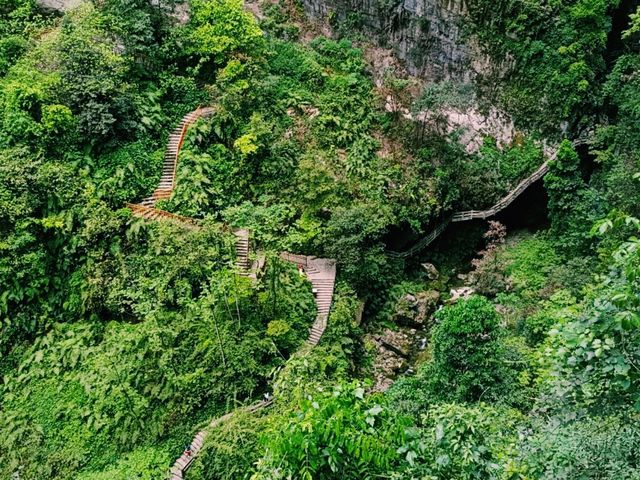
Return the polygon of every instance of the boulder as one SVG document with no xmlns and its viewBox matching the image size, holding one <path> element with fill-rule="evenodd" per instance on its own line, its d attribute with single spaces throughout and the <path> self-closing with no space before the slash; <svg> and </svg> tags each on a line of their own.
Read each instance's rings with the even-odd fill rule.
<svg viewBox="0 0 640 480">
<path fill-rule="evenodd" d="M 433 312 L 436 310 L 440 297 L 440 293 L 435 290 L 430 290 L 417 293 L 416 295 L 407 294 L 400 298 L 397 303 L 393 318 L 396 323 L 421 327 L 425 326 L 429 321 Z"/>
<path fill-rule="evenodd" d="M 396 331 L 389 329 L 385 329 L 382 334 L 374 336 L 376 343 L 383 346 L 386 349 L 392 351 L 405 358 L 409 356 L 413 340 L 413 335 L 415 335 L 415 330 L 412 329 L 407 332 L 400 331 Z"/>
<path fill-rule="evenodd" d="M 439 272 L 435 266 L 431 263 L 422 263 L 421 265 L 426 272 L 429 280 L 437 280 L 439 277 Z"/>
<path fill-rule="evenodd" d="M 81 0 L 37 0 L 38 5 L 45 10 L 51 10 L 61 12 L 65 12 L 72 9 L 77 7 L 84 2 Z"/>
<path fill-rule="evenodd" d="M 471 297 L 475 293 L 475 289 L 471 287 L 462 287 L 450 290 L 451 296 L 448 303 L 455 303 L 461 299 L 465 300 Z"/>
<path fill-rule="evenodd" d="M 422 326 L 426 325 L 431 318 L 432 314 L 436 311 L 440 298 L 440 293 L 436 289 L 417 293 L 417 307 L 416 315 L 414 318 L 414 322 Z"/>
<path fill-rule="evenodd" d="M 396 331 L 385 329 L 381 334 L 371 335 L 368 338 L 375 348 L 375 356 L 373 364 L 373 374 L 375 382 L 372 391 L 381 392 L 385 391 L 393 384 L 393 380 L 402 369 L 410 352 L 413 340 L 413 334 L 415 334 L 415 330 L 409 330 L 408 332 Z"/>
</svg>

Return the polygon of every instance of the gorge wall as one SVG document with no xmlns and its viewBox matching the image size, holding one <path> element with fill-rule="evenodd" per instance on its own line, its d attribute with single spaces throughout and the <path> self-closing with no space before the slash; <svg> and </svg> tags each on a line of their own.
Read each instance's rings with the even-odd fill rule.
<svg viewBox="0 0 640 480">
<path fill-rule="evenodd" d="M 347 28 L 357 28 L 381 46 L 393 49 L 396 56 L 405 62 L 410 74 L 436 81 L 445 79 L 466 82 L 471 81 L 479 69 L 486 63 L 479 51 L 464 35 L 463 26 L 465 22 L 466 0 L 302 0 L 305 11 L 311 18 L 328 20 L 332 25 L 340 24 Z"/>
<path fill-rule="evenodd" d="M 84 0 L 36 0 L 36 3 L 42 8 L 46 10 L 52 10 L 61 12 L 70 10 L 80 5 Z"/>
</svg>

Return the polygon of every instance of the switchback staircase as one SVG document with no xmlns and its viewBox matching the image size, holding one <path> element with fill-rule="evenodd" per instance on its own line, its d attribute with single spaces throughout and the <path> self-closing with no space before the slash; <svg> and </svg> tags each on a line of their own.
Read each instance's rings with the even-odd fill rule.
<svg viewBox="0 0 640 480">
<path fill-rule="evenodd" d="M 164 160 L 162 175 L 158 186 L 151 196 L 144 199 L 138 204 L 128 204 L 134 216 L 155 221 L 161 220 L 170 221 L 191 229 L 200 228 L 198 220 L 178 215 L 155 208 L 157 201 L 170 198 L 176 183 L 176 173 L 179 155 L 188 127 L 201 117 L 211 115 L 215 110 L 211 107 L 198 109 L 184 116 L 179 124 L 169 136 L 168 145 Z M 332 259 L 326 259 L 283 252 L 280 257 L 284 260 L 294 263 L 305 273 L 311 283 L 317 307 L 317 315 L 309 333 L 308 342 L 312 347 L 318 343 L 326 327 L 331 307 L 336 275 L 336 262 Z M 392 257 L 407 258 L 421 251 L 433 242 L 446 228 L 452 222 L 458 222 L 491 217 L 508 206 L 533 183 L 539 180 L 547 173 L 549 162 L 556 158 L 557 152 L 530 176 L 521 182 L 503 198 L 489 209 L 480 211 L 472 210 L 458 212 L 442 221 L 426 236 L 405 252 L 386 252 Z M 183 480 L 185 473 L 201 449 L 207 434 L 205 429 L 196 434 L 192 441 L 190 450 L 181 455 L 170 470 L 169 480 Z M 243 229 L 234 230 L 236 238 L 236 265 L 240 273 L 251 276 L 252 263 L 250 259 L 249 231 Z M 249 412 L 255 412 L 270 405 L 271 401 L 263 401 L 243 408 Z M 208 426 L 213 427 L 225 422 L 233 416 L 233 411 L 212 421 Z"/>
<path fill-rule="evenodd" d="M 164 158 L 162 174 L 158 186 L 151 196 L 143 199 L 140 203 L 127 205 L 134 216 L 151 221 L 169 221 L 189 229 L 200 229 L 198 220 L 168 212 L 156 208 L 157 201 L 170 198 L 176 184 L 176 176 L 179 154 L 188 128 L 200 118 L 214 113 L 214 108 L 200 108 L 183 116 L 180 123 L 169 135 L 167 150 Z M 336 274 L 336 262 L 331 259 L 322 259 L 314 257 L 283 253 L 280 257 L 298 265 L 308 278 L 312 286 L 317 308 L 317 315 L 309 333 L 308 342 L 312 347 L 318 343 L 326 327 L 331 307 Z M 249 231 L 245 229 L 237 229 L 233 231 L 236 238 L 235 246 L 236 252 L 236 266 L 239 274 L 255 278 L 255 270 L 261 264 L 258 260 L 254 269 L 250 256 L 250 238 Z M 207 434 L 205 429 L 196 434 L 191 443 L 190 449 L 182 454 L 176 461 L 170 471 L 169 480 L 182 480 L 185 473 L 201 449 Z M 254 412 L 269 405 L 272 401 L 263 401 L 244 408 L 247 412 Z M 210 427 L 220 424 L 232 417 L 234 411 L 212 421 Z"/>
<path fill-rule="evenodd" d="M 161 178 L 157 187 L 150 197 L 143 199 L 140 204 L 149 207 L 154 207 L 157 201 L 170 198 L 176 182 L 176 176 L 179 153 L 183 143 L 188 128 L 200 118 L 209 116 L 213 114 L 215 109 L 211 107 L 199 108 L 187 114 L 183 117 L 178 125 L 169 135 L 167 149 L 165 153 Z"/>
<path fill-rule="evenodd" d="M 279 256 L 285 260 L 291 262 L 297 265 L 304 271 L 311 283 L 317 307 L 317 313 L 315 321 L 310 331 L 308 342 L 312 345 L 316 345 L 319 341 L 327 325 L 327 322 L 330 311 L 335 284 L 336 272 L 336 264 L 335 260 L 318 258 L 313 256 L 303 256 L 284 252 Z"/>
</svg>

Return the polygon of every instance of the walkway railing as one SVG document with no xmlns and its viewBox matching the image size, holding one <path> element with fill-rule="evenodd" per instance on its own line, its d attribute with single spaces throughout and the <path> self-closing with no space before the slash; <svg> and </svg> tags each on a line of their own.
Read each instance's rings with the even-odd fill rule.
<svg viewBox="0 0 640 480">
<path fill-rule="evenodd" d="M 488 209 L 484 210 L 470 210 L 457 212 L 447 219 L 441 222 L 426 236 L 407 250 L 401 252 L 387 251 L 388 255 L 395 258 L 408 258 L 420 252 L 437 239 L 450 223 L 468 221 L 476 219 L 486 219 L 495 215 L 507 207 L 526 190 L 529 186 L 538 181 L 548 172 L 550 162 L 556 159 L 559 150 L 556 150 L 534 173 L 522 181 L 505 196 L 494 205 Z M 574 147 L 585 144 L 588 141 L 584 138 L 580 138 L 571 142 Z"/>
</svg>

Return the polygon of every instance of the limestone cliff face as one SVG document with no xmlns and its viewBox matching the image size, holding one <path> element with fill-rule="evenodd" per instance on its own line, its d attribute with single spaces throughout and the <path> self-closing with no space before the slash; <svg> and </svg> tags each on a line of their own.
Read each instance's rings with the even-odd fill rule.
<svg viewBox="0 0 640 480">
<path fill-rule="evenodd" d="M 189 19 L 189 6 L 186 0 L 178 0 L 174 1 L 166 0 L 148 0 L 152 6 L 162 8 L 176 24 L 185 24 Z M 70 11 L 89 0 L 36 0 L 37 4 L 44 10 L 56 11 L 62 13 Z"/>
<path fill-rule="evenodd" d="M 61 12 L 67 11 L 72 9 L 80 5 L 84 0 L 37 0 L 38 5 L 42 8 L 46 10 L 53 10 Z"/>
<path fill-rule="evenodd" d="M 431 80 L 453 79 L 460 81 L 470 81 L 473 77 L 476 66 L 485 62 L 475 48 L 464 38 L 462 28 L 465 22 L 466 0 L 302 0 L 306 13 L 313 18 L 322 18 L 330 20 L 332 24 L 354 25 L 382 46 L 392 48 L 397 56 L 405 62 L 409 73 Z"/>
</svg>

